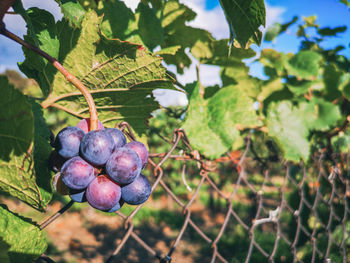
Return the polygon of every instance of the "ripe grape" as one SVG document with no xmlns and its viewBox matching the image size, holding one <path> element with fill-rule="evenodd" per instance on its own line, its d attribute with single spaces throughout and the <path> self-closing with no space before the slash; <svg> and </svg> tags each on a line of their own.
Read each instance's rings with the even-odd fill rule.
<svg viewBox="0 0 350 263">
<path fill-rule="evenodd" d="M 58 153 L 55 149 L 54 151 L 52 151 L 49 157 L 49 167 L 52 171 L 56 172 L 56 173 L 60 171 L 62 166 L 66 160 L 65 158 L 64 158 L 60 155 Z"/>
<path fill-rule="evenodd" d="M 95 168 L 80 157 L 78 156 L 77 156 L 72 158 L 65 162 L 61 169 L 61 174 L 62 180 L 69 188 L 73 189 L 78 190 L 86 188 L 89 184 L 95 177 Z"/>
<path fill-rule="evenodd" d="M 139 175 L 133 182 L 127 185 L 122 187 L 122 199 L 127 203 L 133 205 L 138 205 L 143 203 L 147 200 L 151 193 L 151 187 L 150 183 L 146 177 L 142 174 Z"/>
<path fill-rule="evenodd" d="M 87 118 L 80 120 L 78 124 L 75 126 L 81 129 L 86 133 L 88 133 L 90 130 L 90 118 Z M 98 125 L 97 130 L 104 130 L 104 128 L 103 124 L 99 121 L 98 120 Z"/>
<path fill-rule="evenodd" d="M 107 128 L 106 131 L 107 132 L 111 135 L 114 141 L 116 149 L 117 147 L 121 147 L 125 145 L 127 141 L 126 138 L 123 133 L 119 129 L 113 128 Z"/>
<path fill-rule="evenodd" d="M 125 147 L 129 148 L 133 150 L 137 153 L 140 158 L 142 162 L 142 168 L 143 168 L 147 165 L 148 161 L 148 153 L 149 155 L 147 148 L 143 143 L 137 141 L 133 141 L 126 144 Z"/>
<path fill-rule="evenodd" d="M 89 204 L 93 207 L 100 210 L 104 211 L 108 211 L 115 207 L 119 203 L 121 195 L 121 189 L 119 185 L 112 180 L 106 175 L 100 175 L 91 182 L 88 187 L 86 191 L 86 197 Z"/>
<path fill-rule="evenodd" d="M 139 157 L 135 151 L 131 149 L 122 147 L 116 149 L 109 159 L 106 164 L 106 171 L 109 176 L 117 183 L 122 185 L 131 183 L 141 172 L 141 161 Z"/>
<path fill-rule="evenodd" d="M 110 157 L 115 147 L 115 145 L 112 136 L 104 130 L 95 130 L 87 133 L 82 139 L 80 146 L 80 153 L 83 158 L 92 164 L 97 166 L 101 166 L 105 164 Z"/>
<path fill-rule="evenodd" d="M 79 153 L 79 149 L 80 143 L 82 139 L 85 134 L 84 131 L 79 128 L 75 127 L 66 127 L 59 132 L 54 143 L 54 145 L 58 153 L 64 158 L 68 159 L 78 155 Z"/>
<path fill-rule="evenodd" d="M 78 190 L 70 189 L 69 194 L 70 197 L 73 201 L 81 203 L 84 202 L 88 201 L 86 199 L 86 189 L 80 190 Z"/>
</svg>

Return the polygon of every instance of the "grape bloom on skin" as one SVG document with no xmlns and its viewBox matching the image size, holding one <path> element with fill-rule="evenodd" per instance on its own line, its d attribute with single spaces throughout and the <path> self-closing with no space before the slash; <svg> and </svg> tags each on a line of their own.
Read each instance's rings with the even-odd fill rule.
<svg viewBox="0 0 350 263">
<path fill-rule="evenodd" d="M 147 178 L 142 174 L 139 175 L 133 182 L 123 187 L 122 188 L 122 199 L 127 203 L 133 205 L 138 205 L 143 203 L 147 200 L 151 193 L 151 185 Z"/>
<path fill-rule="evenodd" d="M 143 167 L 144 169 L 148 162 L 148 156 L 149 154 L 147 148 L 143 143 L 137 141 L 133 141 L 126 144 L 125 147 L 129 148 L 133 150 L 137 153 L 140 158 L 142 162 L 142 169 Z"/>
<path fill-rule="evenodd" d="M 78 190 L 85 189 L 95 177 L 95 172 L 96 172 L 95 168 L 88 163 L 80 157 L 78 156 L 72 158 L 65 162 L 61 169 L 61 174 L 62 180 L 66 186 L 67 186 L 72 189 Z"/>
<path fill-rule="evenodd" d="M 95 130 L 87 133 L 82 139 L 80 146 L 80 153 L 82 157 L 90 163 L 97 166 L 101 166 L 105 164 L 110 157 L 115 147 L 114 141 L 111 135 L 104 130 Z"/>
<path fill-rule="evenodd" d="M 79 149 L 81 141 L 85 133 L 84 131 L 77 127 L 67 127 L 63 129 L 57 134 L 57 136 L 54 145 L 57 151 L 63 158 L 68 159 L 78 155 L 79 153 Z"/>
<path fill-rule="evenodd" d="M 89 185 L 86 191 L 86 198 L 89 204 L 93 207 L 100 210 L 104 211 L 108 211 L 118 205 L 121 197 L 121 189 L 119 185 L 112 180 L 106 175 L 100 175 L 93 180 Z"/>
<path fill-rule="evenodd" d="M 121 147 L 116 149 L 109 159 L 106 164 L 106 172 L 113 180 L 119 184 L 123 185 L 128 184 L 134 181 L 136 177 L 140 174 L 141 170 L 141 161 L 139 157 L 135 151 L 131 149 L 125 147 Z"/>
<path fill-rule="evenodd" d="M 114 141 L 115 145 L 116 148 L 124 146 L 127 142 L 125 135 L 119 129 L 113 128 L 107 128 L 105 131 L 111 135 Z"/>
</svg>

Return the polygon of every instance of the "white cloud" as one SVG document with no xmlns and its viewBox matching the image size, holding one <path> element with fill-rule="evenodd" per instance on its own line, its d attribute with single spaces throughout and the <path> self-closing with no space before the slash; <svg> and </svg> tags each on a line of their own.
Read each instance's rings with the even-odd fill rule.
<svg viewBox="0 0 350 263">
<path fill-rule="evenodd" d="M 283 22 L 282 16 L 286 11 L 287 10 L 283 7 L 277 6 L 271 6 L 267 4 L 266 5 L 266 28 L 267 28 L 272 25 L 276 22 L 280 22 L 279 23 Z"/>
</svg>

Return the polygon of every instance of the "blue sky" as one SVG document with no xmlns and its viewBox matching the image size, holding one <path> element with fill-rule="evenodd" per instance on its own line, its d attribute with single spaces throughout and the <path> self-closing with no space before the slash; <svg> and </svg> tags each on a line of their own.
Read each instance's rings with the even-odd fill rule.
<svg viewBox="0 0 350 263">
<path fill-rule="evenodd" d="M 350 18 L 350 12 L 348 8 L 337 0 L 265 0 L 267 11 L 267 25 L 271 25 L 275 22 L 283 23 L 289 21 L 296 15 L 300 17 L 313 15 L 317 15 L 319 23 L 321 27 L 328 26 L 332 27 L 349 24 Z M 220 38 L 224 38 L 228 37 L 228 27 L 225 21 L 223 13 L 219 5 L 219 0 L 182 0 L 182 2 L 188 5 L 197 12 L 197 19 L 190 24 L 197 27 L 201 27 L 212 32 L 215 37 Z M 16 62 L 24 61 L 23 54 L 20 46 L 0 35 L 0 73 L 7 68 L 17 68 Z M 263 43 L 261 47 L 254 47 L 257 51 L 267 47 L 272 47 L 280 51 L 287 52 L 295 52 L 298 50 L 299 42 L 294 36 L 297 30 L 296 26 L 290 28 L 287 32 L 283 34 L 273 43 Z M 58 20 L 61 17 L 58 6 L 54 0 L 41 1 L 33 0 L 21 0 L 26 8 L 33 6 L 37 6 L 53 13 Z M 203 66 L 201 69 L 202 82 L 208 85 L 220 83 L 219 76 L 219 68 L 211 66 Z M 25 32 L 25 24 L 20 17 L 12 15 L 5 15 L 5 22 L 9 30 L 21 35 Z M 337 38 L 333 38 L 325 43 L 327 48 L 331 48 L 340 43 L 345 44 L 348 48 L 341 53 L 350 58 L 350 49 L 349 45 L 350 39 L 350 28 L 346 32 Z M 195 65 L 191 69 L 187 70 L 185 76 L 178 76 L 182 82 L 187 83 L 195 79 L 196 75 L 195 70 Z M 262 72 L 258 65 L 254 65 L 251 71 L 252 75 L 261 76 Z M 137 0 L 124 0 L 130 7 L 135 8 L 138 2 Z"/>
</svg>

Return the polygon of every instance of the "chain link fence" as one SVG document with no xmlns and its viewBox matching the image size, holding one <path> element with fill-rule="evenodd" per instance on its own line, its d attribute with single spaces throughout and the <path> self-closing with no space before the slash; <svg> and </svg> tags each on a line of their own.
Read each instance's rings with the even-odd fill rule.
<svg viewBox="0 0 350 263">
<path fill-rule="evenodd" d="M 213 161 L 205 160 L 192 148 L 184 131 L 179 128 L 173 132 L 170 151 L 164 153 L 150 154 L 149 162 L 154 176 L 152 192 L 161 187 L 171 200 L 177 204 L 177 216 L 183 219 L 182 226 L 174 230 L 177 234 L 168 248 L 162 251 L 157 250 L 143 238 L 143 233 L 135 225 L 133 221 L 143 205 L 137 206 L 128 216 L 117 210 L 117 213 L 124 222 L 125 231 L 117 246 L 106 262 L 119 262 L 121 252 L 131 238 L 154 258 L 154 262 L 175 262 L 174 252 L 189 231 L 196 237 L 189 242 L 199 242 L 202 248 L 202 252 L 208 254 L 208 262 L 333 262 L 350 262 L 350 237 L 349 204 L 350 192 L 349 175 L 350 155 L 341 155 L 333 156 L 334 163 L 327 161 L 324 151 L 314 156 L 312 165 L 308 166 L 277 162 L 273 165 L 259 158 L 251 146 L 252 142 L 249 136 L 245 141 L 245 150 L 237 154 L 232 153 Z M 182 164 L 181 178 L 187 188 L 191 189 L 186 180 L 186 164 L 193 161 L 196 165 L 198 182 L 188 198 L 182 198 L 174 192 L 167 183 L 167 175 L 164 170 L 165 163 L 171 159 Z M 221 204 L 223 217 L 220 223 L 210 227 L 193 216 L 193 204 L 199 199 L 203 189 L 206 194 L 210 193 L 215 202 Z M 213 172 L 220 170 L 219 163 L 224 163 L 231 168 L 232 174 L 227 175 L 231 184 L 229 192 L 211 176 Z M 40 227 L 43 229 L 69 208 L 74 202 L 70 202 L 57 213 L 43 222 Z M 135 139 L 128 124 L 124 122 L 118 126 L 131 139 Z M 37 261 L 55 262 L 43 254 Z M 143 204 L 148 207 L 150 201 Z M 207 205 L 204 209 L 210 209 Z"/>
</svg>

